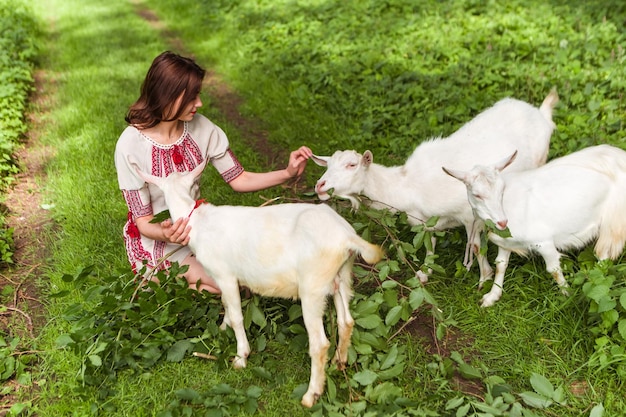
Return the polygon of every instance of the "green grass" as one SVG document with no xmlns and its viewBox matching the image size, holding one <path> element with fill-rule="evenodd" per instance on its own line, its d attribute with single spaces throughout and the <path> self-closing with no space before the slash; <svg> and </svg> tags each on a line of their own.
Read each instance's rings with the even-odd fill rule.
<svg viewBox="0 0 626 417">
<path fill-rule="evenodd" d="M 97 389 L 84 389 L 77 379 L 83 357 L 57 344 L 58 337 L 80 326 L 66 319 L 67 305 L 83 302 L 83 294 L 62 278 L 64 273 L 75 274 L 87 265 L 94 264 L 93 285 L 122 274 L 127 268 L 121 235 L 126 209 L 116 183 L 112 151 L 125 123 L 123 118 L 153 57 L 170 46 L 160 32 L 133 12 L 138 7 L 151 7 L 202 64 L 218 71 L 246 100 L 244 114 L 261 119 L 277 152 L 307 144 L 322 155 L 340 148 L 372 149 L 380 163 L 401 163 L 416 144 L 427 137 L 450 134 L 484 108 L 508 94 L 538 105 L 554 84 L 562 97 L 555 116 L 558 127 L 550 152 L 555 157 L 594 143 L 611 143 L 626 149 L 623 94 L 626 86 L 624 21 L 626 9 L 620 2 L 599 2 L 586 6 L 571 6 L 566 2 L 512 1 L 502 5 L 487 2 L 387 1 L 220 1 L 156 0 L 140 5 L 125 1 L 30 0 L 40 18 L 47 22 L 48 40 L 41 64 L 55 82 L 55 104 L 41 137 L 58 151 L 49 168 L 47 189 L 60 229 L 46 237 L 53 249 L 46 292 L 72 289 L 71 296 L 49 299 L 48 320 L 38 345 L 46 347 L 40 380 L 46 378 L 33 411 L 41 416 L 90 415 L 94 406 L 102 415 L 153 416 L 169 407 L 173 416 L 186 405 L 177 403 L 176 391 L 188 387 L 202 392 L 223 382 L 240 391 L 256 385 L 262 389 L 259 415 L 310 415 L 291 394 L 308 378 L 308 354 L 286 327 L 293 325 L 270 301 L 261 305 L 273 314 L 268 328 L 250 327 L 252 344 L 268 336 L 268 346 L 251 356 L 249 369 L 235 371 L 221 362 L 206 362 L 188 356 L 181 362 L 160 361 L 138 373 L 124 371 L 117 374 L 116 393 L 106 401 L 97 398 Z M 607 416 L 620 415 L 625 408 L 623 374 L 613 366 L 601 367 L 590 360 L 602 352 L 594 342 L 602 317 L 589 312 L 593 305 L 583 293 L 582 284 L 573 285 L 571 297 L 561 296 L 539 260 L 513 257 L 501 301 L 488 310 L 477 307 L 483 291 L 477 291 L 478 271 L 466 272 L 458 263 L 464 247 L 464 235 L 458 230 L 446 233 L 437 248 L 437 262 L 446 272 L 435 274 L 427 286 L 442 311 L 435 354 L 424 351 L 433 342 L 404 334 L 395 337 L 406 363 L 402 375 L 391 380 L 407 398 L 417 401 L 412 414 L 402 408 L 398 415 L 454 415 L 445 405 L 460 396 L 465 404 L 480 407 L 486 395 L 482 390 L 479 398 L 455 386 L 454 371 L 461 368 L 449 358 L 455 350 L 481 377 L 473 382 L 483 388 L 494 377 L 502 378 L 515 394 L 537 391 L 529 382 L 533 373 L 545 376 L 555 387 L 563 386 L 568 404 L 533 410 L 535 415 L 584 416 L 601 402 Z M 367 397 L 371 412 L 393 411 L 384 399 L 372 400 L 376 384 L 360 386 L 353 377 L 372 367 L 392 346 L 356 355 L 347 375 L 330 370 L 329 377 L 339 389 L 336 399 L 323 397 L 324 413 L 347 413 L 337 404 L 349 401 L 342 384 L 350 383 L 357 397 Z M 225 129 L 242 164 L 253 171 L 269 169 L 263 157 L 255 155 L 235 126 L 214 110 L 208 97 L 202 111 Z M 206 173 L 202 187 L 215 203 L 259 205 L 259 192 L 243 196 L 232 192 L 215 173 Z M 596 267 L 586 252 L 573 254 L 566 264 L 569 280 Z M 359 307 L 375 292 L 367 282 L 357 286 Z M 234 340 L 224 336 L 211 340 L 217 350 L 227 353 Z M 306 174 L 310 187 L 323 170 L 310 164 Z M 361 213 L 340 212 L 355 223 L 367 223 Z M 217 300 L 200 298 L 197 306 L 219 308 Z M 403 267 L 394 276 L 402 282 L 413 275 Z M 260 192 L 264 196 L 281 196 L 283 189 Z M 620 266 L 608 270 L 624 282 Z M 262 378 L 261 366 L 271 373 L 271 379 Z M 413 234 L 404 230 L 401 237 L 410 241 Z M 573 387 L 586 386 L 579 395 Z M 614 345 L 624 342 L 616 335 Z"/>
</svg>

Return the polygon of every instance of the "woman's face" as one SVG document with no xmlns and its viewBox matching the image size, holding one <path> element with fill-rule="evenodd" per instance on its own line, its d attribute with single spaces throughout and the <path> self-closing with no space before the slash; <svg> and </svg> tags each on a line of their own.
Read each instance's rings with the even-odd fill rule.
<svg viewBox="0 0 626 417">
<path fill-rule="evenodd" d="M 179 120 L 184 121 L 191 121 L 196 113 L 198 108 L 202 106 L 202 102 L 200 98 L 199 94 L 195 96 L 195 97 L 186 107 L 180 117 Z"/>
<path fill-rule="evenodd" d="M 202 106 L 202 102 L 198 93 L 198 95 L 189 103 L 188 103 L 179 117 L 178 120 L 183 121 L 191 121 L 196 113 L 198 108 Z M 172 107 L 172 114 L 177 113 L 181 105 L 183 99 L 184 93 L 182 93 L 173 104 Z"/>
</svg>

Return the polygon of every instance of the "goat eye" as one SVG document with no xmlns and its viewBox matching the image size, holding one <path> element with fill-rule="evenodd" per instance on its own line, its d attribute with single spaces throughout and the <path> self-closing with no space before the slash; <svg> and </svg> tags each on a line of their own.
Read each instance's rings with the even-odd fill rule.
<svg viewBox="0 0 626 417">
<path fill-rule="evenodd" d="M 347 168 L 352 169 L 356 168 L 357 164 L 355 163 L 348 163 L 347 166 Z"/>
</svg>

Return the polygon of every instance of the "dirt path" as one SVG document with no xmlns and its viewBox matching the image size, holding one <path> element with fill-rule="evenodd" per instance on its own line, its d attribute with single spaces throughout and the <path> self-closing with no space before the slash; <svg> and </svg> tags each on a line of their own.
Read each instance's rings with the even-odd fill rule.
<svg viewBox="0 0 626 417">
<path fill-rule="evenodd" d="M 20 166 L 20 173 L 16 176 L 14 185 L 5 195 L 3 205 L 6 212 L 7 225 L 14 229 L 14 264 L 0 272 L 0 292 L 4 309 L 0 309 L 0 331 L 12 338 L 19 337 L 21 341 L 16 350 L 20 352 L 31 349 L 31 343 L 45 323 L 45 301 L 40 293 L 38 280 L 43 276 L 49 248 L 46 245 L 46 229 L 53 228 L 53 223 L 47 211 L 42 207 L 43 195 L 42 185 L 45 181 L 45 168 L 54 151 L 41 144 L 39 134 L 42 130 L 41 124 L 44 123 L 40 116 L 49 110 L 51 95 L 48 90 L 55 84 L 50 80 L 46 80 L 43 72 L 37 72 L 35 76 L 35 90 L 30 99 L 31 110 L 27 116 L 30 129 L 15 156 Z M 23 387 L 14 380 L 6 382 L 11 391 L 0 398 L 0 416 L 5 415 L 16 400 L 14 393 L 19 390 L 26 396 L 23 391 L 27 390 L 31 393 L 37 388 L 33 385 Z"/>
</svg>

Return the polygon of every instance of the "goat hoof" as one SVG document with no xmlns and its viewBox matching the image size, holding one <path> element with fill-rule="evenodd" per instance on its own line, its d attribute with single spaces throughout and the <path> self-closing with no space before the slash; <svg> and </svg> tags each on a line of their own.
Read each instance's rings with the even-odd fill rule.
<svg viewBox="0 0 626 417">
<path fill-rule="evenodd" d="M 302 398 L 301 403 L 304 407 L 309 408 L 311 408 L 316 402 L 320 395 L 319 394 L 311 393 L 307 392 Z"/>
<path fill-rule="evenodd" d="M 486 308 L 486 307 L 490 307 L 494 305 L 497 300 L 498 302 L 499 297 L 492 297 L 488 294 L 486 294 L 482 299 L 481 307 Z"/>
<path fill-rule="evenodd" d="M 236 369 L 241 369 L 246 367 L 247 363 L 247 362 L 246 358 L 237 356 L 233 360 L 233 367 Z"/>
</svg>

